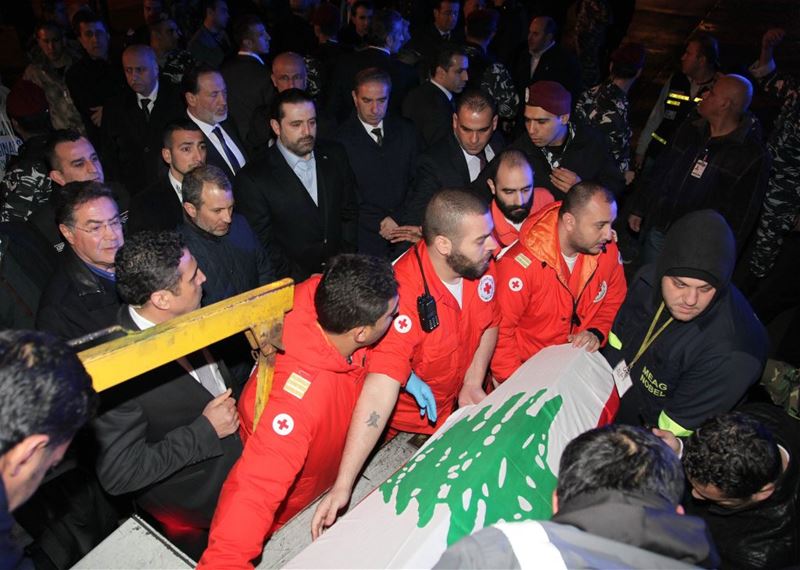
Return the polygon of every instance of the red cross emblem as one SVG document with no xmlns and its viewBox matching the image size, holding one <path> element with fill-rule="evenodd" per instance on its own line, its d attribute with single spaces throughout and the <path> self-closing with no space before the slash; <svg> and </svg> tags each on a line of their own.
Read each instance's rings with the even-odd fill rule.
<svg viewBox="0 0 800 570">
<path fill-rule="evenodd" d="M 273 430 L 280 436 L 285 436 L 291 433 L 294 427 L 294 420 L 289 414 L 282 413 L 275 416 L 272 423 Z"/>
<path fill-rule="evenodd" d="M 393 325 L 396 331 L 400 333 L 404 334 L 410 331 L 412 327 L 412 322 L 410 318 L 406 315 L 401 314 L 396 317 Z"/>
<path fill-rule="evenodd" d="M 512 277 L 508 283 L 509 288 L 512 292 L 516 292 L 520 291 L 523 287 L 523 283 L 521 279 L 516 277 Z"/>
<path fill-rule="evenodd" d="M 493 276 L 489 275 L 484 275 L 479 282 L 478 291 L 479 296 L 484 302 L 488 302 L 492 300 L 494 295 L 495 289 L 495 284 Z"/>
</svg>

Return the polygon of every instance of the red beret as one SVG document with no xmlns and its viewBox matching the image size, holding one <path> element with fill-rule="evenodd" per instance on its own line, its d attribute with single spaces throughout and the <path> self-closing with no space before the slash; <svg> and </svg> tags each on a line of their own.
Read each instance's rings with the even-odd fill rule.
<svg viewBox="0 0 800 570">
<path fill-rule="evenodd" d="M 30 117 L 47 111 L 48 107 L 47 100 L 43 91 L 39 86 L 28 80 L 21 79 L 14 84 L 7 97 L 6 104 L 6 110 L 9 117 L 14 118 Z"/>
<path fill-rule="evenodd" d="M 645 49 L 643 45 L 639 43 L 625 43 L 611 54 L 611 60 L 614 64 L 627 66 L 636 70 L 640 69 L 644 66 L 645 56 Z"/>
<path fill-rule="evenodd" d="M 540 107 L 549 113 L 556 115 L 562 115 L 569 114 L 571 109 L 571 95 L 560 83 L 553 81 L 537 81 L 529 86 L 526 91 L 525 103 L 529 106 Z"/>
</svg>

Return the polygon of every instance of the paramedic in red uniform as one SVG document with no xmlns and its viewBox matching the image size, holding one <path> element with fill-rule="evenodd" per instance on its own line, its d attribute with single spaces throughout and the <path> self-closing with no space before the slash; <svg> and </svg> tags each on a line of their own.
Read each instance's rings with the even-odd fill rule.
<svg viewBox="0 0 800 570">
<path fill-rule="evenodd" d="M 323 527 L 332 525 L 338 510 L 348 503 L 353 484 L 367 457 L 374 447 L 388 421 L 391 432 L 401 431 L 428 434 L 433 433 L 457 407 L 479 403 L 486 395 L 482 386 L 496 341 L 499 316 L 495 301 L 496 282 L 491 252 L 498 246 L 492 236 L 493 225 L 488 205 L 474 194 L 461 190 L 443 190 L 434 195 L 426 209 L 423 222 L 423 240 L 405 253 L 395 264 L 395 274 L 399 283 L 400 301 L 399 313 L 391 328 L 372 353 L 365 385 L 355 410 L 336 482 L 317 510 L 312 523 L 312 534 L 317 537 Z M 438 411 L 438 423 L 431 415 L 423 416 L 407 379 L 411 371 L 426 382 L 436 402 L 427 409 Z M 418 310 L 418 299 L 426 294 L 426 287 L 434 301 L 439 324 L 430 331 L 430 311 Z"/>
<path fill-rule="evenodd" d="M 240 400 L 240 411 L 243 440 L 248 436 L 244 452 L 225 481 L 211 527 L 209 545 L 200 562 L 200 567 L 249 568 L 252 560 L 261 554 L 264 540 L 330 487 L 336 476 L 350 420 L 366 374 L 367 348 L 386 333 L 398 308 L 398 289 L 390 263 L 374 257 L 350 254 L 339 256 L 330 261 L 324 274 L 313 276 L 295 288 L 294 308 L 286 316 L 283 333 L 284 350 L 276 356 L 273 386 L 267 403 L 260 417 L 257 430 L 253 431 L 256 373 L 252 375 Z"/>
<path fill-rule="evenodd" d="M 549 205 L 527 220 L 521 229 L 519 241 L 507 251 L 498 263 L 497 297 L 501 313 L 499 336 L 491 367 L 493 378 L 498 383 L 504 381 L 522 364 L 544 347 L 571 342 L 575 346 L 594 352 L 603 344 L 626 293 L 624 272 L 617 247 L 613 241 L 611 227 L 617 211 L 613 194 L 600 185 L 584 181 L 573 186 L 562 201 Z"/>
<path fill-rule="evenodd" d="M 552 194 L 545 188 L 534 188 L 534 172 L 525 154 L 515 149 L 507 149 L 501 152 L 497 160 L 497 168 L 494 175 L 486 181 L 493 196 L 491 210 L 494 226 L 493 236 L 498 243 L 498 253 L 511 245 L 518 239 L 519 231 L 524 221 L 532 214 L 554 201 Z"/>
</svg>

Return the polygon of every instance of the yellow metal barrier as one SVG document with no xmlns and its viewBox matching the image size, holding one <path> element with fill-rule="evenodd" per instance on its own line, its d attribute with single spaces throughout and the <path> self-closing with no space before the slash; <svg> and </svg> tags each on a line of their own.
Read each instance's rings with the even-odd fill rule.
<svg viewBox="0 0 800 570">
<path fill-rule="evenodd" d="M 284 279 L 219 302 L 144 331 L 136 332 L 126 331 L 122 337 L 81 352 L 79 356 L 93 380 L 94 387 L 98 392 L 112 387 L 192 352 L 215 343 L 234 334 L 245 331 L 251 346 L 259 355 L 259 359 L 265 366 L 264 377 L 259 379 L 259 392 L 268 394 L 271 383 L 275 349 L 281 347 L 281 334 L 284 314 L 292 308 L 294 285 L 292 279 Z"/>
</svg>

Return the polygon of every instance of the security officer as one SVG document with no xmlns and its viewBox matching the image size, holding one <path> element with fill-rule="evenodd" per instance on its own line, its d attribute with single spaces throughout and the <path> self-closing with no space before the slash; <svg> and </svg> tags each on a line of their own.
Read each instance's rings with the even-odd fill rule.
<svg viewBox="0 0 800 570">
<path fill-rule="evenodd" d="M 312 534 L 318 537 L 323 527 L 333 524 L 338 510 L 347 504 L 355 479 L 388 422 L 392 433 L 399 431 L 429 434 L 434 432 L 456 407 L 478 403 L 486 396 L 482 386 L 491 355 L 495 347 L 499 317 L 495 303 L 495 276 L 491 254 L 497 245 L 492 236 L 492 219 L 486 203 L 473 194 L 462 190 L 443 190 L 433 196 L 426 209 L 423 224 L 423 240 L 404 254 L 395 264 L 395 274 L 399 283 L 400 305 L 392 327 L 371 355 L 368 376 L 354 413 L 338 476 L 330 493 L 319 506 L 312 522 Z M 412 370 L 429 385 L 440 421 L 435 425 L 420 413 L 420 407 L 406 380 Z"/>
<path fill-rule="evenodd" d="M 673 224 L 667 234 L 664 248 L 656 264 L 645 266 L 637 276 L 615 320 L 603 353 L 614 370 L 614 377 L 621 400 L 617 419 L 620 423 L 653 425 L 679 436 L 687 436 L 710 416 L 730 410 L 760 376 L 766 359 L 767 335 L 746 299 L 730 281 L 735 263 L 735 246 L 732 231 L 723 217 L 713 210 L 700 210 L 688 214 Z"/>
</svg>

